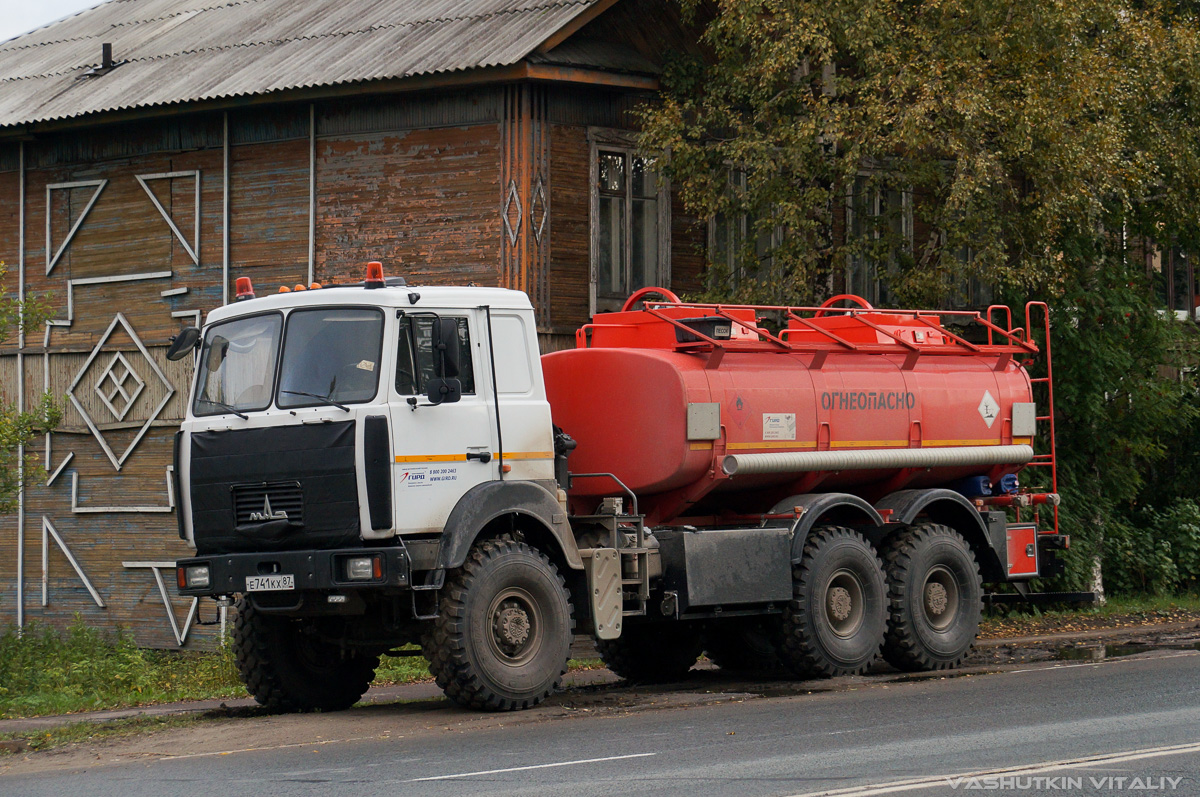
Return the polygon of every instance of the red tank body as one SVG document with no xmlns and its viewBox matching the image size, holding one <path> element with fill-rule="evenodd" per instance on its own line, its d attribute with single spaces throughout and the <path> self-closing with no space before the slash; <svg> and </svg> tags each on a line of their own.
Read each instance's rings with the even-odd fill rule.
<svg viewBox="0 0 1200 797">
<path fill-rule="evenodd" d="M 613 473 L 636 494 L 650 523 L 669 523 L 683 518 L 755 513 L 793 494 L 828 491 L 854 492 L 870 500 L 901 488 L 943 486 L 974 475 L 994 481 L 1018 470 L 1033 457 L 1030 436 L 1013 436 L 1013 405 L 1033 402 L 1030 377 L 1012 355 L 1037 351 L 1032 345 L 1010 335 L 998 345 L 970 344 L 939 326 L 937 313 L 878 311 L 819 317 L 789 311 L 787 331 L 774 335 L 759 327 L 755 309 L 663 303 L 640 311 L 605 314 L 579 333 L 579 348 L 543 356 L 543 371 L 555 423 L 579 443 L 569 460 L 572 473 Z M 576 479 L 569 494 L 573 513 L 593 512 L 599 497 L 617 494 L 611 479 Z"/>
</svg>

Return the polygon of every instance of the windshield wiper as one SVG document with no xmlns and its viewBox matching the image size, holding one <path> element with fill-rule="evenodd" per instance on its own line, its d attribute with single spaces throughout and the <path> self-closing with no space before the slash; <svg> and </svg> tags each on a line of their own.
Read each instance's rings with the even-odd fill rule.
<svg viewBox="0 0 1200 797">
<path fill-rule="evenodd" d="M 242 419 L 248 419 L 247 415 L 243 413 L 233 406 L 221 401 L 214 400 L 209 398 L 202 398 L 201 401 L 219 407 L 228 411 Z"/>
<path fill-rule="evenodd" d="M 318 399 L 338 408 L 346 412 L 351 412 L 348 406 L 332 400 L 330 396 L 326 395 L 325 396 L 313 393 L 303 391 L 287 390 L 283 390 L 279 391 L 286 394 L 303 396 Z"/>
</svg>

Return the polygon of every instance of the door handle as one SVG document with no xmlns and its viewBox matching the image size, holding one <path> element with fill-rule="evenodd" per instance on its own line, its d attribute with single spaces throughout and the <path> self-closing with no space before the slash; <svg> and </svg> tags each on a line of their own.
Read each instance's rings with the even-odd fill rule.
<svg viewBox="0 0 1200 797">
<path fill-rule="evenodd" d="M 490 462 L 492 458 L 492 454 L 489 452 L 472 452 L 468 451 L 465 456 L 467 461 L 477 460 L 485 465 Z"/>
</svg>

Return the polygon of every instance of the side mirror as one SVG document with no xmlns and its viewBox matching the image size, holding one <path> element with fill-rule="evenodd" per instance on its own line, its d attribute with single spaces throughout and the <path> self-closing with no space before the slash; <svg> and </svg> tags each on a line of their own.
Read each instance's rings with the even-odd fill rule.
<svg viewBox="0 0 1200 797">
<path fill-rule="evenodd" d="M 206 367 L 209 372 L 215 372 L 219 370 L 225 358 L 230 344 L 228 340 L 220 335 L 216 335 L 210 342 L 206 357 Z"/>
<path fill-rule="evenodd" d="M 460 353 L 459 346 L 458 323 L 455 319 L 438 317 L 435 321 L 432 331 L 432 341 L 435 358 L 435 365 L 436 373 L 441 377 L 451 378 L 459 376 Z"/>
<path fill-rule="evenodd" d="M 455 378 L 433 378 L 426 381 L 428 401 L 433 405 L 438 405 L 444 403 L 453 403 L 461 400 L 462 391 L 460 379 Z"/>
<path fill-rule="evenodd" d="M 194 327 L 186 327 L 180 331 L 178 335 L 171 338 L 171 344 L 166 355 L 167 359 L 173 361 L 180 360 L 196 348 L 200 340 L 200 330 Z"/>
</svg>

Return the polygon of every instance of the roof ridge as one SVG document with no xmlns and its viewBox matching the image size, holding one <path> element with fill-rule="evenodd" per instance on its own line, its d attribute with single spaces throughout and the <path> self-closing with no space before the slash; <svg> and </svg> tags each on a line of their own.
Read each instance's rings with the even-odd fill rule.
<svg viewBox="0 0 1200 797">
<path fill-rule="evenodd" d="M 314 86 L 330 86 L 516 64 L 528 58 L 545 36 L 576 28 L 571 21 L 593 16 L 591 8 L 608 8 L 615 0 L 438 0 L 384 0 L 367 4 L 370 14 L 341 6 L 346 0 L 319 0 L 320 6 L 293 6 L 286 0 L 179 0 L 159 14 L 138 13 L 147 7 L 127 0 L 114 0 L 110 12 L 72 23 L 0 45 L 0 56 L 6 65 L 0 73 L 0 130 L 17 124 L 70 118 L 113 110 L 160 106 Z M 96 41 L 114 41 L 127 66 L 89 87 L 76 79 L 96 64 L 82 63 L 100 55 L 91 49 Z M 284 65 L 266 75 L 258 65 L 265 62 Z M 336 64 L 313 53 L 337 51 Z M 202 34 L 192 19 L 206 21 Z"/>
<path fill-rule="evenodd" d="M 346 31 L 309 36 L 301 36 L 283 40 L 268 40 L 251 44 L 269 43 L 276 41 L 307 40 L 324 36 L 366 32 L 377 29 L 407 27 L 414 27 L 425 24 L 459 21 L 470 19 L 486 19 L 506 14 L 529 13 L 533 8 L 509 8 L 482 14 L 452 15 L 422 20 L 375 25 L 363 30 Z M 108 30 L 138 26 L 177 18 L 186 15 L 256 3 L 265 2 L 270 0 L 228 0 L 226 2 L 153 17 L 110 24 Z M 0 53 L 27 50 L 58 44 L 71 43 L 104 38 L 105 33 L 94 34 L 41 41 L 12 47 L 4 46 L 6 42 L 0 42 Z M 594 4 L 595 0 L 546 0 L 535 7 L 540 9 Z M 226 48 L 204 48 L 196 50 L 185 50 L 165 55 L 196 53 L 210 49 L 218 51 Z M 10 40 L 6 43 L 18 42 L 23 36 L 41 29 L 39 28 Z M 67 72 L 44 73 L 48 76 L 67 74 Z"/>
<path fill-rule="evenodd" d="M 104 34 L 97 34 L 77 36 L 46 40 L 13 47 L 4 46 L 18 41 L 28 34 L 49 28 L 53 25 L 100 7 L 93 7 L 35 29 L 0 43 L 0 52 L 14 52 L 59 44 L 71 43 L 103 38 Z M 108 25 L 108 30 L 140 25 L 172 19 L 186 15 L 252 3 L 262 2 L 265 0 L 229 0 L 223 3 L 218 3 L 201 8 L 194 8 L 174 13 L 163 14 L 156 17 L 112 23 Z"/>
<path fill-rule="evenodd" d="M 175 50 L 171 53 L 159 53 L 120 60 L 118 64 L 147 64 L 152 61 L 159 61 L 184 55 L 196 55 L 204 53 L 226 53 L 239 48 L 263 47 L 298 42 L 308 42 L 347 36 L 357 36 L 379 30 L 416 29 L 423 25 L 432 25 L 457 22 L 468 19 L 488 19 L 550 8 L 593 5 L 596 0 L 547 0 L 535 8 L 510 8 L 479 14 L 469 14 L 376 25 L 350 30 L 333 31 L 305 36 L 294 36 L 286 38 L 268 38 L 258 41 L 223 44 L 219 47 L 203 47 Z M 83 64 L 54 71 L 0 78 L 0 85 L 41 78 L 55 78 L 90 69 L 96 64 Z M 103 35 L 87 36 L 39 44 L 30 44 L 29 48 L 41 47 L 66 42 L 79 42 L 103 38 Z M 231 0 L 219 7 L 239 6 L 265 0 Z M 120 23 L 124 25 L 148 24 L 163 19 L 181 17 L 181 13 L 168 17 L 162 17 L 135 23 Z M 25 48 L 12 48 L 11 52 Z M 6 52 L 5 48 L 0 48 L 0 53 Z M 199 11 L 211 11 L 210 7 Z"/>
</svg>

